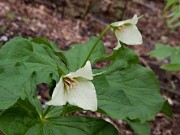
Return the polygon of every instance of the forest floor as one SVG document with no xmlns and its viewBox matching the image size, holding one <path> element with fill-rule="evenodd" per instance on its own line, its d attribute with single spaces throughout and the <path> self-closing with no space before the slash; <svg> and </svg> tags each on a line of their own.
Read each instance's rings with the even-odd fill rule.
<svg viewBox="0 0 180 135">
<path fill-rule="evenodd" d="M 168 44 L 172 46 L 176 46 L 180 45 L 179 35 L 180 31 L 178 28 L 176 31 L 171 32 L 167 25 L 162 11 L 165 5 L 165 0 L 129 0 L 127 4 L 123 7 L 122 6 L 126 0 L 120 2 L 117 0 L 108 0 L 94 1 L 90 12 L 86 15 L 84 19 L 81 18 L 85 10 L 86 2 L 75 0 L 71 3 L 67 0 L 64 4 L 63 0 L 50 2 L 54 0 L 43 0 L 45 1 L 37 0 L 0 0 L 0 47 L 8 40 L 15 36 L 32 37 L 46 37 L 57 44 L 59 48 L 65 50 L 69 48 L 70 44 L 86 42 L 90 36 L 97 35 L 111 22 L 123 19 L 132 18 L 134 14 L 143 15 L 143 17 L 138 21 L 138 26 L 143 36 L 143 45 L 130 47 L 140 56 L 140 62 L 143 66 L 150 67 L 156 74 L 161 86 L 161 92 L 163 97 L 168 100 L 173 110 L 173 118 L 169 118 L 163 114 L 159 113 L 154 120 L 150 121 L 151 131 L 151 135 L 180 135 L 180 73 L 175 73 L 167 72 L 159 68 L 164 61 L 157 61 L 156 59 L 149 56 L 149 52 L 154 49 L 154 45 L 157 43 Z M 111 53 L 112 49 L 116 46 L 117 42 L 112 32 L 108 32 L 103 40 L 107 53 Z M 120 122 L 115 124 L 118 126 L 120 134 L 125 135 L 134 135 L 134 133 L 126 123 Z M 171 84 L 175 84 L 175 89 L 173 89 Z"/>
</svg>

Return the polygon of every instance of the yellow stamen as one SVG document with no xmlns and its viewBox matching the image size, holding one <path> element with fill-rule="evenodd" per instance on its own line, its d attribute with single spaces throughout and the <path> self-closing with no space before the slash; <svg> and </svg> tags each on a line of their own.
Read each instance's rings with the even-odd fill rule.
<svg viewBox="0 0 180 135">
<path fill-rule="evenodd" d="M 64 77 L 63 80 L 65 92 L 69 92 L 69 90 L 73 88 L 78 82 L 76 79 L 67 77 Z"/>
<path fill-rule="evenodd" d="M 117 26 L 117 30 L 120 32 L 121 32 L 128 26 L 123 25 L 118 27 Z"/>
</svg>

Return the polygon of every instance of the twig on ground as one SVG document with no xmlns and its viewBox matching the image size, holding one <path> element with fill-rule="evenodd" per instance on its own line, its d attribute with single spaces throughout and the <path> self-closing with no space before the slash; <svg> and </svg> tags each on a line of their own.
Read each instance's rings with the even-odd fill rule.
<svg viewBox="0 0 180 135">
<path fill-rule="evenodd" d="M 82 16 L 82 19 L 86 19 L 85 18 L 89 12 L 92 6 L 93 0 L 89 0 L 87 4 L 84 12 Z"/>
<path fill-rule="evenodd" d="M 163 83 L 160 83 L 161 86 L 159 87 L 163 90 L 165 90 L 172 93 L 178 95 L 176 96 L 180 96 L 180 93 L 176 90 L 174 90 L 170 88 L 163 86 Z"/>
<path fill-rule="evenodd" d="M 109 25 L 108 23 L 104 22 L 90 14 L 88 14 L 88 17 L 94 21 L 95 21 L 101 25 L 103 25 L 105 27 Z"/>
<path fill-rule="evenodd" d="M 134 0 L 131 2 L 138 4 L 147 8 L 151 10 L 156 12 L 160 10 L 153 5 L 146 2 L 145 2 L 138 0 Z"/>
<path fill-rule="evenodd" d="M 73 9 L 73 6 L 69 0 L 65 0 L 68 7 L 69 7 Z"/>
<path fill-rule="evenodd" d="M 141 63 L 147 67 L 147 68 L 151 68 L 150 67 L 147 61 L 146 63 L 146 60 L 144 58 L 140 57 L 139 57 Z"/>
<path fill-rule="evenodd" d="M 123 10 L 122 8 L 122 12 L 120 20 L 124 20 L 123 19 L 125 15 L 125 13 L 128 8 L 128 6 L 129 0 L 125 0 L 125 4 Z"/>
</svg>

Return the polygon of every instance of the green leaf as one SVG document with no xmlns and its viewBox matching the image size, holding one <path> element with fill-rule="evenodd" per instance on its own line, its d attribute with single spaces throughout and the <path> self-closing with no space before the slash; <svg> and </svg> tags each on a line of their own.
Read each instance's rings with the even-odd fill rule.
<svg viewBox="0 0 180 135">
<path fill-rule="evenodd" d="M 101 120 L 90 118 L 82 117 L 72 116 L 70 117 L 58 117 L 47 120 L 47 122 L 43 124 L 39 123 L 40 124 L 36 124 L 29 129 L 28 130 L 25 134 L 26 135 L 47 135 L 54 134 L 52 135 L 66 134 L 68 135 L 73 133 L 73 135 L 86 135 L 84 134 L 91 135 L 102 135 L 107 134 L 116 135 L 118 134 L 115 128 L 111 127 L 113 126 Z"/>
<path fill-rule="evenodd" d="M 31 96 L 35 96 L 36 92 L 35 94 L 36 85 L 42 83 L 46 83 L 50 86 L 52 84 L 53 80 L 58 81 L 59 81 L 59 67 L 65 71 L 63 72 L 68 72 L 64 63 L 59 57 L 54 54 L 50 47 L 46 44 L 39 44 L 29 40 L 20 37 L 16 37 L 8 42 L 1 48 L 0 53 L 0 105 L 0 109 L 6 109 L 14 104 L 20 96 L 23 100 L 26 97 L 27 93 L 33 95 Z"/>
<path fill-rule="evenodd" d="M 68 63 L 68 68 L 69 66 L 70 71 L 75 71 L 82 67 L 83 64 L 85 60 L 93 46 L 97 39 L 96 37 L 91 37 L 89 41 L 85 44 L 76 44 L 71 47 L 68 51 L 64 51 L 64 54 L 67 59 Z M 92 64 L 97 60 L 100 58 L 105 56 L 105 49 L 102 42 L 100 41 L 97 46 L 95 50 L 93 52 L 90 58 L 91 64 Z"/>
<path fill-rule="evenodd" d="M 179 0 L 168 0 L 164 9 L 165 10 L 166 10 L 171 6 L 179 2 L 177 1 Z"/>
<path fill-rule="evenodd" d="M 150 135 L 150 125 L 149 127 L 148 123 L 141 123 L 137 121 L 131 121 L 127 120 L 129 121 L 126 120 L 126 121 L 131 127 L 137 135 Z"/>
<path fill-rule="evenodd" d="M 172 108 L 170 106 L 167 100 L 164 102 L 163 108 L 162 106 L 161 113 L 163 113 L 167 115 L 167 116 L 172 118 L 173 116 Z"/>
<path fill-rule="evenodd" d="M 151 51 L 150 54 L 150 55 L 155 57 L 159 59 L 164 59 L 169 56 L 170 58 L 171 64 L 180 63 L 180 58 L 179 60 L 180 54 L 180 47 L 172 47 L 168 45 L 156 44 L 155 50 Z"/>
<path fill-rule="evenodd" d="M 29 41 L 34 42 L 35 42 L 35 43 L 47 45 L 50 49 L 51 48 L 55 55 L 59 57 L 61 61 L 62 60 L 66 65 L 67 63 L 67 62 L 66 58 L 60 49 L 58 49 L 57 45 L 55 43 L 49 42 L 46 38 L 42 37 L 37 37 L 39 38 L 34 38 Z"/>
<path fill-rule="evenodd" d="M 50 48 L 55 51 L 60 51 L 57 46 L 53 43 L 49 42 L 46 38 L 42 37 L 37 37 L 39 38 L 33 38 L 29 40 L 31 41 L 39 44 L 43 44 L 46 45 Z"/>
<path fill-rule="evenodd" d="M 0 93 L 1 91 L 0 100 L 0 109 L 6 109 L 11 106 L 18 100 L 18 95 L 17 97 L 14 93 L 13 95 L 10 91 L 8 91 L 0 86 Z"/>
<path fill-rule="evenodd" d="M 17 64 L 13 66 L 14 65 L 9 65 L 5 63 L 4 63 L 5 65 L 2 64 L 0 60 L 1 69 L 4 71 L 0 73 L 0 109 L 6 109 L 14 104 L 20 96 L 23 100 L 26 96 L 26 95 L 30 95 L 33 97 L 35 94 L 36 85 L 35 84 L 34 75 L 33 73 L 30 75 L 25 74 L 26 69 L 22 66 L 20 66 Z"/>
<path fill-rule="evenodd" d="M 32 99 L 31 99 L 32 103 L 29 100 L 27 99 L 23 100 L 18 100 L 16 104 L 12 107 L 3 112 L 3 113 L 0 117 L 0 130 L 5 134 L 11 135 L 24 134 L 29 127 L 33 126 L 36 121 L 39 121 L 38 117 L 39 117 L 35 107 L 31 104 L 36 102 L 39 102 Z M 39 105 L 41 104 L 39 103 L 38 103 Z M 15 127 L 17 128 L 14 128 Z"/>
<path fill-rule="evenodd" d="M 170 63 L 173 64 L 180 64 L 180 47 L 176 47 L 172 48 L 174 49 L 171 55 L 170 59 Z"/>
<path fill-rule="evenodd" d="M 2 49 L 0 51 L 0 60 L 2 60 L 4 64 L 7 59 L 9 62 L 10 63 L 15 64 L 19 62 L 19 63 L 23 63 L 26 68 L 29 69 L 25 72 L 32 72 L 33 69 L 37 74 L 37 82 L 47 82 L 50 76 L 51 73 L 54 79 L 58 77 L 59 76 L 58 74 L 57 65 L 63 68 L 64 68 L 64 65 L 62 61 L 60 61 L 58 57 L 54 54 L 53 54 L 52 50 L 48 48 L 48 46 L 42 44 L 38 44 L 33 42 L 30 42 L 29 40 L 19 37 L 17 37 L 6 43 Z"/>
<path fill-rule="evenodd" d="M 116 129 L 110 124 L 100 119 L 94 118 L 83 117 L 73 116 L 63 117 L 59 115 L 60 116 L 55 115 L 51 115 L 55 113 L 60 108 L 56 109 L 55 108 L 57 107 L 52 107 L 54 108 L 49 111 L 51 117 L 45 118 L 47 117 L 44 118 L 34 111 L 36 107 L 33 107 L 33 105 L 23 101 L 19 101 L 22 103 L 20 105 L 19 102 L 14 106 L 5 111 L 0 117 L 0 130 L 4 133 L 10 135 L 55 135 L 64 134 L 68 135 L 73 133 L 73 135 L 102 135 L 107 134 L 116 135 L 118 134 Z"/>
<path fill-rule="evenodd" d="M 172 47 L 168 45 L 163 45 L 157 44 L 156 47 L 156 49 L 150 53 L 150 55 L 160 59 L 163 59 L 169 56 L 170 58 L 170 64 L 162 65 L 161 68 L 166 70 L 175 71 L 180 71 L 180 47 Z"/>
<path fill-rule="evenodd" d="M 112 68 L 111 72 L 106 72 L 107 67 L 104 70 L 105 73 L 95 77 L 93 82 L 95 86 L 97 92 L 98 102 L 98 107 L 102 110 L 108 115 L 112 118 L 117 119 L 122 119 L 127 118 L 134 119 L 138 119 L 142 122 L 152 119 L 160 110 L 163 105 L 163 100 L 160 94 L 159 89 L 159 85 L 155 76 L 151 70 L 143 67 L 134 63 L 138 61 L 132 60 L 133 56 L 125 55 L 125 52 L 129 53 L 128 49 L 123 51 L 119 51 L 119 57 L 117 54 L 115 62 L 108 68 Z M 116 64 L 115 69 L 113 64 Z M 122 53 L 125 57 L 122 57 Z M 119 68 L 117 67 L 119 62 Z M 127 61 L 125 62 L 122 61 Z"/>
<path fill-rule="evenodd" d="M 113 52 L 113 54 L 107 57 L 103 57 L 100 59 L 98 60 L 103 61 L 111 62 L 114 63 L 110 65 L 101 69 L 95 69 L 92 71 L 96 74 L 100 73 L 107 74 L 113 72 L 117 70 L 128 68 L 130 65 L 138 63 L 138 58 L 136 54 L 131 50 L 127 48 L 123 47 L 125 48 L 122 48 L 118 50 Z"/>
<path fill-rule="evenodd" d="M 156 44 L 155 46 L 155 50 L 151 51 L 150 54 L 152 56 L 157 58 L 161 60 L 166 58 L 166 57 L 170 56 L 173 50 L 173 48 L 171 46 L 167 45 L 160 44 Z"/>
<path fill-rule="evenodd" d="M 166 70 L 173 71 L 180 71 L 180 64 L 165 64 L 167 65 L 162 65 L 161 68 Z"/>
</svg>

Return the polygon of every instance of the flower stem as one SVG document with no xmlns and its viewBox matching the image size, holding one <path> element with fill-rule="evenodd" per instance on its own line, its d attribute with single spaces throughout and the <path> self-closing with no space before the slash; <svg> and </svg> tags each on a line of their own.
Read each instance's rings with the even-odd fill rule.
<svg viewBox="0 0 180 135">
<path fill-rule="evenodd" d="M 60 76 L 65 75 L 65 73 L 58 65 L 57 63 L 57 67 L 59 75 Z"/>
<path fill-rule="evenodd" d="M 63 107 L 62 116 L 65 117 L 67 110 L 68 104 L 66 103 Z"/>
<path fill-rule="evenodd" d="M 102 32 L 99 36 L 92 48 L 85 60 L 82 66 L 82 67 L 85 66 L 86 63 L 89 59 L 92 53 L 99 42 L 104 35 L 111 27 L 109 24 Z"/>
<path fill-rule="evenodd" d="M 47 106 L 47 107 L 44 112 L 43 114 L 43 118 L 45 118 L 51 108 L 51 106 Z"/>
</svg>

